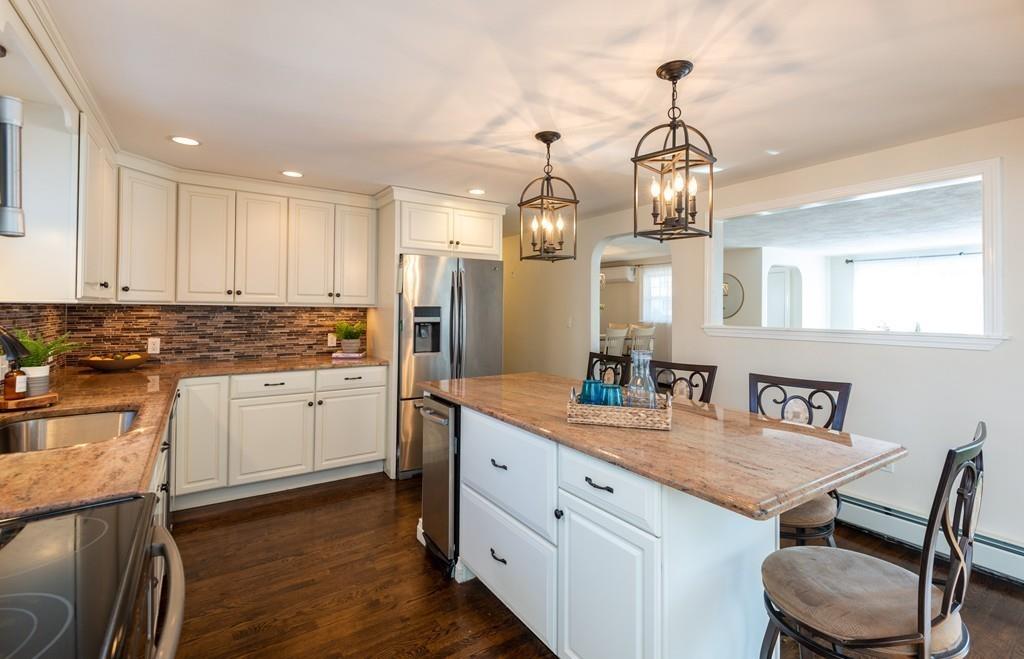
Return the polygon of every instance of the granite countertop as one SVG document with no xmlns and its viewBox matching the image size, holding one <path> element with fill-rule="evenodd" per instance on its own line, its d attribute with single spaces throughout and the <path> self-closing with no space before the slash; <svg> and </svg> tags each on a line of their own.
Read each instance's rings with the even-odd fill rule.
<svg viewBox="0 0 1024 659">
<path fill-rule="evenodd" d="M 580 381 L 538 373 L 517 374 L 419 383 L 430 393 L 542 436 L 640 475 L 754 519 L 769 519 L 812 498 L 863 476 L 908 454 L 899 444 L 850 433 L 823 430 L 770 419 L 757 415 L 684 400 L 674 402 L 671 431 L 642 430 L 567 423 L 566 405 L 571 387 L 581 387 Z"/>
<path fill-rule="evenodd" d="M 129 431 L 111 440 L 57 449 L 0 455 L 0 519 L 52 510 L 141 493 L 148 488 L 179 380 L 194 377 L 386 365 L 388 361 L 371 357 L 336 363 L 326 356 L 253 360 L 211 361 L 167 364 L 148 363 L 132 371 L 102 373 L 83 367 L 68 367 L 55 375 L 55 388 L 61 395 L 60 403 L 48 408 L 0 413 L 0 425 L 27 419 L 95 412 L 137 410 L 137 416 Z"/>
</svg>

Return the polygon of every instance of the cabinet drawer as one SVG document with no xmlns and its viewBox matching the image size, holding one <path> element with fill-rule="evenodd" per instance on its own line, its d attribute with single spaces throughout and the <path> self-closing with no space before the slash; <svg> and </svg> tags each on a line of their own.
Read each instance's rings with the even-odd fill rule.
<svg viewBox="0 0 1024 659">
<path fill-rule="evenodd" d="M 661 536 L 661 488 L 660 484 L 564 446 L 559 446 L 559 487 L 581 498 L 627 522 L 656 536 Z"/>
<path fill-rule="evenodd" d="M 230 387 L 231 398 L 244 398 L 299 393 L 310 393 L 314 391 L 316 378 L 314 371 L 285 372 L 232 376 Z"/>
<path fill-rule="evenodd" d="M 557 554 L 555 547 L 502 511 L 464 484 L 461 488 L 460 511 L 460 560 L 466 563 L 470 569 L 504 604 L 554 652 L 556 642 L 556 576 Z"/>
<path fill-rule="evenodd" d="M 386 367 L 380 366 L 373 366 L 369 367 L 356 367 L 318 370 L 316 383 L 318 391 L 384 386 L 386 382 Z"/>
<path fill-rule="evenodd" d="M 460 458 L 461 480 L 472 487 L 524 524 L 552 543 L 557 543 L 556 519 L 554 513 L 557 502 L 557 451 L 554 443 L 467 408 L 461 409 Z"/>
</svg>

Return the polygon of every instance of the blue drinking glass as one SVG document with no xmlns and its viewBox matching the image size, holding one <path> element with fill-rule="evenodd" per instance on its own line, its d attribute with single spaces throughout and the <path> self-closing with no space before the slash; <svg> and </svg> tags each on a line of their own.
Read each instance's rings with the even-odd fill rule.
<svg viewBox="0 0 1024 659">
<path fill-rule="evenodd" d="M 588 379 L 583 382 L 583 386 L 580 398 L 581 404 L 601 404 L 602 400 L 601 383 L 599 380 Z"/>
<path fill-rule="evenodd" d="M 602 404 L 612 406 L 622 406 L 623 402 L 621 387 L 617 384 L 603 384 L 601 400 Z"/>
</svg>

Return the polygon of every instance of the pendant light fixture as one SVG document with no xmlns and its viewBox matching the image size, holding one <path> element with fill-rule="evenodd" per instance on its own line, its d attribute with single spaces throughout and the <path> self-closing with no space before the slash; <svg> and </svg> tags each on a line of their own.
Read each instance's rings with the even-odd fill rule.
<svg viewBox="0 0 1024 659">
<path fill-rule="evenodd" d="M 564 179 L 551 174 L 553 168 L 550 162 L 551 144 L 561 138 L 560 133 L 553 131 L 543 131 L 536 134 L 535 138 L 546 145 L 546 162 L 543 175 L 530 182 L 523 191 L 518 205 L 520 209 L 520 260 L 543 260 L 551 262 L 576 258 L 577 197 L 573 186 Z M 556 186 L 563 189 L 556 192 Z"/>
<path fill-rule="evenodd" d="M 672 104 L 667 114 L 669 121 L 652 128 L 641 137 L 632 160 L 634 164 L 634 236 L 650 238 L 661 241 L 695 237 L 711 237 L 713 225 L 713 179 L 715 158 L 710 144 L 703 133 L 683 121 L 677 102 L 677 82 L 692 71 L 694 64 L 685 60 L 674 60 L 661 65 L 656 71 L 657 77 L 672 82 Z M 641 228 L 641 217 L 646 227 L 648 214 L 652 221 L 650 228 Z"/>
</svg>

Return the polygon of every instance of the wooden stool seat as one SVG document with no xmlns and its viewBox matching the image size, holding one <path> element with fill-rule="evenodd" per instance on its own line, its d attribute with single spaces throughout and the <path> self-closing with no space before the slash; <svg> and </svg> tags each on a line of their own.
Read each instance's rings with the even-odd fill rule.
<svg viewBox="0 0 1024 659">
<path fill-rule="evenodd" d="M 837 514 L 837 500 L 827 494 L 821 494 L 802 504 L 780 515 L 780 524 L 784 526 L 802 528 L 822 527 L 832 523 Z"/>
<path fill-rule="evenodd" d="M 763 562 L 762 575 L 765 591 L 772 601 L 795 622 L 846 643 L 862 640 L 905 635 L 911 636 L 917 633 L 917 614 L 919 575 L 875 557 L 847 550 L 815 546 L 785 548 L 773 553 Z M 962 623 L 958 612 L 954 612 L 931 629 L 931 653 L 936 654 L 958 647 L 962 638 Z M 865 649 L 845 648 L 846 656 L 888 657 L 917 655 L 917 645 L 903 645 L 894 647 Z M 937 616 L 941 609 L 943 595 L 941 590 L 932 585 L 932 617 Z"/>
</svg>

